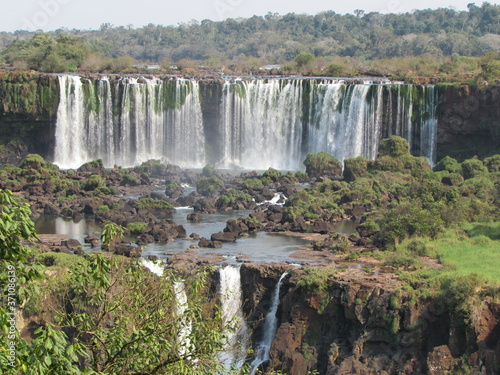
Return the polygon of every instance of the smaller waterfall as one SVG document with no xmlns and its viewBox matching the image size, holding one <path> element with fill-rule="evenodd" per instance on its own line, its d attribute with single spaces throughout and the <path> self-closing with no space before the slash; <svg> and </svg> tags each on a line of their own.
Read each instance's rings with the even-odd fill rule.
<svg viewBox="0 0 500 375">
<path fill-rule="evenodd" d="M 57 123 L 55 133 L 56 142 L 55 155 L 55 161 L 61 168 L 68 168 L 85 163 L 89 158 L 87 144 L 87 136 L 85 130 L 85 113 L 82 105 L 84 98 L 81 78 L 77 76 L 58 76 L 60 88 L 60 100 L 57 113 Z"/>
<path fill-rule="evenodd" d="M 423 87 L 425 100 L 424 107 L 424 113 L 428 116 L 422 123 L 421 127 L 420 148 L 420 154 L 427 157 L 430 165 L 433 167 L 436 161 L 437 137 L 437 130 L 438 116 L 437 111 L 439 100 L 435 88 L 432 86 L 428 87 Z"/>
<path fill-rule="evenodd" d="M 279 298 L 281 281 L 289 274 L 285 271 L 281 276 L 272 294 L 271 299 L 272 304 L 264 322 L 263 329 L 263 335 L 262 339 L 258 344 L 256 348 L 256 356 L 251 364 L 250 374 L 254 375 L 259 367 L 262 364 L 270 359 L 270 349 L 278 328 L 277 310 L 280 302 Z"/>
<path fill-rule="evenodd" d="M 153 273 L 160 277 L 163 277 L 164 273 L 164 268 L 165 264 L 164 261 L 160 261 L 154 262 L 153 261 L 142 258 L 141 259 L 141 264 L 142 266 L 147 268 Z"/>
<path fill-rule="evenodd" d="M 232 370 L 237 370 L 241 369 L 244 363 L 249 343 L 249 330 L 242 312 L 242 294 L 240 270 L 240 265 L 236 267 L 232 266 L 228 266 L 219 269 L 220 279 L 220 298 L 224 328 L 227 338 L 226 350 L 220 356 L 227 373 L 231 373 Z"/>
<path fill-rule="evenodd" d="M 192 323 L 189 318 L 185 316 L 188 309 L 188 301 L 187 296 L 185 292 L 185 283 L 182 281 L 175 281 L 173 287 L 174 285 L 175 307 L 175 312 L 176 316 L 180 319 L 180 326 L 177 339 L 177 343 L 179 346 L 178 352 L 181 357 L 188 356 L 191 350 L 191 341 L 189 337 L 191 335 L 192 327 Z"/>
</svg>

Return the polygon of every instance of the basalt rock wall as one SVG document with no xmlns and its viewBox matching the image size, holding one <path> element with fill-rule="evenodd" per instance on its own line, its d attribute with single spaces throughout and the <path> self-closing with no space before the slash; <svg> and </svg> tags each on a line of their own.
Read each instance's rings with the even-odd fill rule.
<svg viewBox="0 0 500 375">
<path fill-rule="evenodd" d="M 61 93 L 60 80 L 56 74 L 23 73 L 0 73 L 0 142 L 5 145 L 11 142 L 10 146 L 0 151 L 0 162 L 16 162 L 26 153 L 37 153 L 50 160 L 54 160 L 56 153 L 56 126 Z M 500 143 L 500 88 L 496 86 L 481 88 L 466 86 L 440 85 L 436 91 L 440 101 L 436 111 L 437 121 L 437 160 L 447 155 L 462 159 L 477 155 L 482 157 L 497 153 Z M 258 90 L 249 84 L 231 83 L 218 79 L 199 79 L 193 80 L 199 88 L 199 120 L 202 124 L 199 130 L 204 135 L 203 146 L 196 161 L 200 165 L 207 163 L 225 165 L 253 163 L 250 156 L 253 152 L 260 156 L 257 161 L 277 159 L 272 155 L 266 160 L 263 155 L 273 148 L 257 152 L 252 142 L 252 136 L 260 136 L 257 131 L 246 134 L 243 125 L 254 126 L 246 117 L 256 115 L 251 110 L 247 115 L 243 95 L 249 95 Z M 376 124 L 384 124 L 381 131 L 372 136 L 383 137 L 398 133 L 412 138 L 412 150 L 416 154 L 430 154 L 422 137 L 428 137 L 420 123 L 427 121 L 429 106 L 420 99 L 428 98 L 431 92 L 423 86 L 416 86 L 399 90 L 393 86 L 387 90 L 371 90 L 367 93 L 362 90 L 355 90 L 347 85 L 346 94 L 353 98 L 362 91 L 371 104 L 365 108 L 364 116 L 370 119 L 370 112 L 375 103 L 384 110 L 372 120 Z M 290 85 L 295 91 L 286 94 L 291 97 L 303 97 L 301 107 L 311 109 L 303 112 L 296 118 L 301 134 L 295 133 L 290 140 L 282 143 L 292 154 L 314 152 L 327 146 L 318 144 L 329 138 L 322 134 L 320 124 L 325 118 L 316 118 L 320 106 L 311 106 L 310 100 L 320 100 L 310 95 L 313 88 L 323 95 L 320 81 Z M 109 76 L 107 81 L 95 74 L 82 77 L 82 94 L 90 104 L 86 108 L 102 110 L 103 101 L 94 102 L 87 99 L 96 96 L 101 88 L 98 83 L 109 82 L 111 86 L 121 89 L 122 76 Z M 94 156 L 96 138 L 86 135 L 91 138 L 75 140 L 85 149 L 86 145 L 89 158 Z M 377 152 L 364 139 L 361 152 L 373 157 Z M 177 146 L 181 154 L 188 148 L 176 141 L 174 145 L 167 147 L 170 153 Z M 352 121 L 352 116 L 344 109 L 336 115 L 340 124 L 343 112 Z M 123 134 L 116 133 L 115 148 L 124 144 L 119 139 Z M 95 128 L 98 121 L 91 120 L 90 133 L 100 131 Z M 131 79 L 144 86 L 149 81 L 136 77 Z M 335 147 L 330 152 L 338 152 L 340 156 L 351 157 Z M 69 128 L 79 125 L 77 119 L 73 123 L 69 115 Z M 299 159 L 294 165 L 281 165 L 290 168 L 302 165 Z M 317 127 L 301 125 L 306 119 Z M 134 144 L 129 153 L 137 152 L 139 146 Z M 287 148 L 297 142 L 296 150 Z M 173 135 L 165 135 L 169 137 L 179 136 L 176 129 Z M 240 148 L 247 143 L 251 145 L 245 149 Z M 96 117 L 104 123 L 109 120 Z M 414 122 L 409 128 L 405 122 Z M 145 150 L 152 150 L 146 143 Z M 178 159 L 178 152 L 171 159 Z M 365 128 L 364 134 L 372 134 Z M 267 134 L 263 139 L 272 139 Z M 242 125 L 237 127 L 230 121 Z M 193 152 L 190 148 L 188 154 L 192 156 Z M 264 83 L 262 91 L 268 88 Z M 166 105 L 174 106 L 167 100 Z M 163 77 L 165 81 L 173 77 Z M 131 135 L 139 132 L 137 128 Z M 361 142 L 357 136 L 354 141 Z M 170 88 L 164 85 L 167 92 Z"/>
<path fill-rule="evenodd" d="M 438 131 L 437 160 L 447 155 L 461 160 L 477 155 L 481 157 L 490 156 L 500 152 L 500 86 L 493 86 L 482 88 L 467 86 L 440 86 L 440 103 L 438 113 Z"/>
<path fill-rule="evenodd" d="M 43 75 L 27 72 L 29 73 L 0 73 L 0 143 L 7 146 L 0 151 L 0 163 L 20 161 L 27 153 L 37 153 L 48 158 L 52 157 L 55 138 L 55 128 L 59 98 L 59 89 L 57 77 L 52 75 Z"/>
<path fill-rule="evenodd" d="M 346 374 L 436 374 L 455 373 L 466 369 L 472 374 L 497 374 L 500 367 L 500 304 L 487 299 L 475 307 L 468 323 L 457 317 L 453 309 L 440 297 L 422 299 L 406 294 L 396 282 L 382 282 L 376 278 L 361 280 L 336 277 L 328 282 L 326 288 L 316 289 L 298 281 L 304 276 L 289 266 L 243 265 L 242 270 L 242 281 L 246 297 L 245 312 L 248 317 L 257 318 L 265 313 L 265 292 L 273 289 L 280 275 L 288 266 L 291 277 L 284 279 L 281 290 L 281 305 L 278 311 L 279 327 L 271 349 L 269 367 L 290 375 L 302 375 L 316 371 L 321 375 Z"/>
</svg>

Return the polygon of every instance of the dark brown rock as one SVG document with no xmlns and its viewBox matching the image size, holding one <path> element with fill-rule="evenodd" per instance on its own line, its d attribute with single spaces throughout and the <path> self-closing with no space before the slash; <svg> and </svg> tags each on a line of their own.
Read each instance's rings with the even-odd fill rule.
<svg viewBox="0 0 500 375">
<path fill-rule="evenodd" d="M 140 257 L 141 253 L 141 249 L 138 247 L 127 245 L 122 244 L 118 244 L 114 246 L 113 253 L 116 255 L 121 255 L 127 257 L 133 258 L 137 258 Z"/>
<path fill-rule="evenodd" d="M 290 229 L 291 231 L 304 232 L 306 231 L 308 227 L 306 222 L 305 221 L 303 216 L 298 214 L 291 224 Z"/>
<path fill-rule="evenodd" d="M 198 222 L 202 221 L 203 217 L 201 213 L 197 212 L 193 213 L 191 213 L 187 215 L 187 220 L 193 222 Z"/>
<path fill-rule="evenodd" d="M 58 208 L 53 205 L 49 203 L 48 203 L 44 205 L 43 213 L 46 215 L 59 215 L 60 211 Z"/>
<path fill-rule="evenodd" d="M 453 357 L 447 345 L 441 345 L 443 346 L 434 347 L 432 351 L 428 354 L 427 359 L 428 373 L 431 375 L 444 375 L 450 372 L 453 366 Z"/>
<path fill-rule="evenodd" d="M 73 250 L 78 247 L 80 247 L 82 246 L 80 242 L 78 240 L 74 239 L 69 239 L 64 241 L 63 241 L 60 243 L 64 246 L 65 246 L 71 250 Z"/>
<path fill-rule="evenodd" d="M 321 220 L 316 220 L 313 225 L 312 231 L 315 233 L 326 234 L 330 233 L 335 231 L 335 230 L 332 224 L 328 222 Z"/>
<path fill-rule="evenodd" d="M 229 242 L 235 242 L 238 237 L 238 233 L 232 232 L 217 232 L 219 233 L 212 234 L 211 239 L 212 241 Z"/>
</svg>

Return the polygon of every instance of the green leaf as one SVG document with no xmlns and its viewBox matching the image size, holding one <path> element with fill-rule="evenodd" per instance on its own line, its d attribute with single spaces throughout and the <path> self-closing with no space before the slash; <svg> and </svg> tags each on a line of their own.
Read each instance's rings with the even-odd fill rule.
<svg viewBox="0 0 500 375">
<path fill-rule="evenodd" d="M 52 360 L 50 356 L 46 355 L 44 358 L 44 363 L 49 367 L 51 366 L 52 362 Z"/>
</svg>

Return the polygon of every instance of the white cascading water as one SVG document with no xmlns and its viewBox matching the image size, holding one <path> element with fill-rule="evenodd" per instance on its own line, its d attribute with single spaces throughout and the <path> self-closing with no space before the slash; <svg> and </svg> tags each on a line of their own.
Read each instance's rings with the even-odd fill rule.
<svg viewBox="0 0 500 375">
<path fill-rule="evenodd" d="M 263 336 L 261 340 L 257 345 L 255 351 L 256 355 L 250 366 L 250 375 L 254 375 L 261 365 L 270 360 L 270 352 L 271 346 L 277 331 L 278 325 L 277 311 L 279 306 L 280 300 L 279 298 L 281 281 L 289 274 L 285 271 L 281 276 L 275 288 L 271 297 L 271 306 L 264 322 L 263 329 Z"/>
<path fill-rule="evenodd" d="M 56 128 L 55 163 L 64 168 L 75 168 L 88 161 L 101 158 L 106 166 L 132 166 L 151 159 L 158 159 L 185 167 L 201 167 L 212 161 L 220 168 L 266 169 L 272 167 L 281 170 L 303 169 L 302 163 L 307 153 L 324 151 L 341 160 L 362 155 L 369 159 L 376 158 L 379 143 L 383 136 L 399 135 L 408 139 L 416 153 L 435 163 L 437 123 L 437 90 L 432 86 L 395 85 L 377 84 L 367 80 L 364 84 L 348 83 L 342 80 L 266 79 L 228 81 L 220 85 L 213 85 L 213 90 L 221 90 L 220 108 L 210 109 L 219 113 L 219 121 L 212 130 L 219 137 L 206 137 L 204 127 L 199 85 L 196 80 L 123 77 L 112 82 L 104 76 L 94 81 L 76 76 L 60 75 L 60 97 Z M 216 160 L 207 161 L 206 152 L 210 152 Z M 217 144 L 208 144 L 206 139 L 216 139 Z M 414 99 L 423 104 L 414 109 Z"/>
<path fill-rule="evenodd" d="M 121 78 L 113 89 L 107 77 L 97 79 L 94 83 L 76 76 L 59 75 L 60 95 L 56 127 L 55 163 L 64 168 L 75 168 L 88 161 L 101 158 L 106 166 L 120 165 L 125 166 L 137 165 L 150 159 L 158 159 L 185 167 L 201 167 L 205 165 L 205 149 L 204 134 L 198 83 L 190 80 L 178 79 L 165 81 L 154 78 Z"/>
<path fill-rule="evenodd" d="M 164 273 L 165 262 L 163 261 L 153 261 L 143 258 L 142 257 L 140 261 L 142 266 L 147 268 L 153 273 L 160 277 L 163 277 Z"/>
<path fill-rule="evenodd" d="M 250 339 L 249 330 L 243 315 L 242 308 L 242 294 L 240 270 L 240 265 L 236 267 L 228 265 L 219 269 L 220 281 L 220 299 L 224 328 L 227 338 L 226 350 L 220 356 L 223 363 L 228 374 L 241 369 L 245 361 Z"/>
<path fill-rule="evenodd" d="M 179 320 L 179 330 L 177 338 L 177 343 L 179 347 L 178 352 L 179 356 L 183 357 L 187 357 L 187 359 L 191 359 L 189 355 L 191 351 L 191 342 L 190 337 L 192 330 L 192 324 L 189 318 L 185 316 L 188 309 L 188 301 L 187 296 L 185 290 L 185 283 L 182 281 L 177 281 L 173 283 L 174 290 L 175 302 L 175 313 Z"/>
<path fill-rule="evenodd" d="M 83 87 L 80 77 L 76 76 L 58 76 L 60 88 L 60 100 L 57 113 L 57 123 L 55 133 L 56 142 L 55 153 L 55 161 L 61 168 L 69 168 L 80 165 L 88 161 L 91 157 L 88 153 L 87 135 L 85 132 L 85 119 Z"/>
<path fill-rule="evenodd" d="M 325 151 L 342 161 L 346 158 L 362 155 L 372 160 L 376 155 L 381 131 L 381 116 L 382 112 L 378 106 L 381 102 L 382 86 L 364 85 L 346 85 L 335 83 L 320 83 L 316 90 L 311 90 L 310 97 L 310 102 L 313 107 L 309 118 L 308 137 L 309 141 L 307 151 L 315 153 Z M 368 92 L 372 89 L 377 91 L 375 99 L 370 101 L 366 100 Z"/>
<path fill-rule="evenodd" d="M 433 86 L 427 87 L 423 86 L 425 102 L 424 105 L 424 114 L 428 117 L 421 123 L 420 146 L 420 155 L 426 156 L 431 166 L 434 166 L 436 161 L 437 143 L 437 132 L 438 114 L 437 116 L 438 99 L 436 91 Z"/>
<path fill-rule="evenodd" d="M 219 125 L 223 143 L 223 156 L 219 167 L 231 168 L 235 166 L 247 169 L 266 169 L 271 166 L 280 169 L 299 169 L 301 165 L 297 164 L 297 155 L 301 155 L 302 130 L 301 111 L 302 85 L 300 80 L 254 80 L 249 82 L 243 81 L 237 81 L 233 83 L 226 82 L 223 87 L 223 97 L 221 107 L 221 121 Z"/>
</svg>

